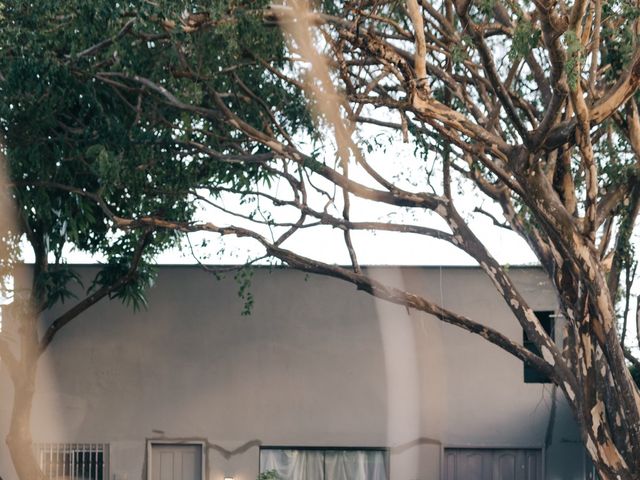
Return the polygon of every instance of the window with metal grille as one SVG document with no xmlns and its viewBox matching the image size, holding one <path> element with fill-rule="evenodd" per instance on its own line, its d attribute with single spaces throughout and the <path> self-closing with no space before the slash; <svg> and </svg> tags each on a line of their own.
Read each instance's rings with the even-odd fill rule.
<svg viewBox="0 0 640 480">
<path fill-rule="evenodd" d="M 109 453 L 108 444 L 41 444 L 37 446 L 40 466 L 46 478 L 52 480 L 108 480 L 108 461 Z"/>
</svg>

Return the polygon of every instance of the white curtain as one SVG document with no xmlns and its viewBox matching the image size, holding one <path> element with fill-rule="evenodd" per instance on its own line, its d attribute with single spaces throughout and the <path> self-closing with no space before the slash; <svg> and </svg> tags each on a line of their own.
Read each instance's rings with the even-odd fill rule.
<svg viewBox="0 0 640 480">
<path fill-rule="evenodd" d="M 340 450 L 332 451 L 330 450 L 325 452 L 325 463 L 326 475 L 325 480 L 387 480 L 387 471 L 385 459 L 385 455 L 380 451 L 358 451 Z"/>
<path fill-rule="evenodd" d="M 324 476 L 324 452 L 316 450 L 295 450 L 273 449 L 263 449 L 261 452 L 261 472 L 275 470 L 281 480 L 323 480 Z"/>
<path fill-rule="evenodd" d="M 275 470 L 281 480 L 388 480 L 386 460 L 386 456 L 383 451 L 349 450 L 306 450 L 284 449 L 263 449 L 260 454 L 261 458 L 260 464 L 262 472 Z"/>
</svg>

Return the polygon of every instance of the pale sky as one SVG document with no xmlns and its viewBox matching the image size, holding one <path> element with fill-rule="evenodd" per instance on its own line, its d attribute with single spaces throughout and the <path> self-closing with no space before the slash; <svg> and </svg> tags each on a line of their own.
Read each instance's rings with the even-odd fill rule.
<svg viewBox="0 0 640 480">
<path fill-rule="evenodd" d="M 361 264 L 366 265 L 475 265 L 473 259 L 448 243 L 418 235 L 383 232 L 371 233 L 356 230 L 353 234 L 353 242 Z M 519 236 L 502 228 L 495 227 L 487 217 L 478 214 L 470 215 L 471 211 L 482 202 L 482 198 L 474 194 L 469 185 L 462 185 L 458 193 L 454 193 L 459 211 L 468 219 L 472 228 L 500 263 L 512 265 L 526 265 L 537 264 L 537 260 L 528 246 Z M 424 187 L 424 165 L 428 162 L 416 154 L 414 145 L 403 143 L 399 134 L 377 131 L 372 127 L 367 127 L 367 138 L 386 136 L 387 148 L 380 148 L 366 155 L 368 162 L 384 175 L 406 190 L 417 191 Z M 316 227 L 297 233 L 282 245 L 287 248 L 328 263 L 347 264 L 349 259 L 341 231 L 327 227 Z M 410 211 L 358 199 L 352 196 L 351 220 L 356 221 L 392 221 L 398 223 L 411 223 L 448 230 L 443 221 L 432 214 L 418 211 Z M 198 246 L 204 237 L 210 240 L 206 250 L 198 249 L 203 263 L 220 264 L 236 264 L 245 262 L 249 251 L 249 258 L 262 255 L 260 250 L 252 240 L 239 240 L 234 237 L 221 238 L 212 234 L 191 234 L 191 245 Z M 221 225 L 234 223 L 241 226 L 252 227 L 250 223 L 241 221 L 214 209 L 210 208 L 200 211 L 199 220 L 212 222 Z M 159 264 L 191 264 L 196 263 L 188 247 L 182 252 L 175 250 L 163 253 L 158 259 Z M 381 188 L 357 167 L 351 167 L 350 178 L 374 188 Z M 103 259 L 71 251 L 67 259 L 73 263 L 92 263 Z M 223 200 L 225 208 L 248 211 L 233 198 L 226 196 Z M 275 184 L 270 193 L 286 197 L 284 186 Z M 294 222 L 298 217 L 289 211 L 275 218 Z M 326 205 L 326 198 L 317 196 L 315 207 L 321 211 Z M 482 206 L 499 217 L 499 210 L 486 202 Z M 331 158 L 332 144 L 326 144 L 327 157 Z M 25 261 L 33 261 L 32 252 L 25 252 Z M 334 213 L 338 216 L 342 206 L 336 204 Z M 258 227 L 259 231 L 265 235 L 269 232 Z M 324 187 L 331 192 L 329 184 Z M 219 253 L 224 247 L 225 253 Z"/>
</svg>

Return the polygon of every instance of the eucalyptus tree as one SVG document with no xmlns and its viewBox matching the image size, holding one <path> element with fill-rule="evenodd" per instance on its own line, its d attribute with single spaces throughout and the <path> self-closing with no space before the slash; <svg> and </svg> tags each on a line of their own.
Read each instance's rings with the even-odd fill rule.
<svg viewBox="0 0 640 480">
<path fill-rule="evenodd" d="M 25 245 L 33 250 L 34 263 L 31 287 L 14 293 L 12 306 L 6 307 L 0 341 L 0 360 L 14 384 L 13 407 L 7 443 L 18 477 L 24 480 L 43 478 L 33 454 L 30 421 L 38 361 L 66 325 L 104 298 L 118 298 L 135 308 L 144 306 L 144 289 L 153 282 L 153 256 L 176 243 L 176 233 L 149 227 L 125 232 L 116 229 L 111 217 L 157 217 L 176 222 L 189 221 L 196 207 L 184 192 L 200 183 L 246 185 L 269 175 L 262 163 L 275 157 L 268 147 L 239 136 L 220 113 L 213 112 L 209 86 L 228 98 L 247 97 L 251 84 L 262 100 L 278 109 L 279 122 L 253 114 L 263 107 L 242 101 L 233 110 L 255 128 L 274 129 L 283 123 L 294 132 L 311 126 L 300 94 L 275 75 L 264 75 L 264 65 L 280 69 L 286 60 L 283 40 L 279 30 L 263 26 L 260 1 L 202 1 L 196 11 L 187 1 L 127 2 L 71 0 L 62 2 L 9 0 L 0 3 L 0 119 L 3 157 L 8 168 L 2 203 L 15 202 L 15 221 L 2 221 L 2 279 L 10 279 Z M 84 285 L 66 258 L 73 249 L 105 259 L 94 279 Z M 157 102 L 151 95 L 156 91 L 180 91 L 180 108 Z M 129 76 L 159 78 L 162 86 L 127 85 Z M 206 158 L 191 154 L 198 148 L 206 148 Z M 207 81 L 196 82 L 190 71 L 194 70 Z M 55 307 L 55 319 L 48 312 Z"/>
<path fill-rule="evenodd" d="M 3 124 L 18 204 L 45 195 L 55 203 L 39 225 L 33 203 L 21 208 L 22 230 L 54 237 L 42 242 L 55 256 L 58 234 L 67 241 L 76 227 L 78 248 L 111 252 L 115 241 L 129 254 L 152 240 L 166 246 L 172 232 L 203 232 L 252 238 L 268 255 L 296 268 L 342 279 L 380 298 L 426 312 L 483 338 L 547 374 L 564 394 L 580 427 L 585 445 L 602 479 L 632 479 L 640 476 L 640 397 L 626 364 L 640 365 L 629 347 L 638 345 L 627 327 L 637 255 L 631 239 L 640 207 L 640 121 L 635 95 L 640 81 L 640 55 L 637 50 L 638 6 L 628 1 L 577 0 L 572 3 L 545 1 L 324 0 L 311 10 L 305 2 L 292 0 L 265 9 L 264 21 L 237 2 L 201 4 L 172 10 L 172 2 L 102 5 L 67 2 L 65 7 L 4 5 L 4 16 L 10 19 L 2 56 Z M 541 356 L 475 318 L 466 317 L 417 292 L 402 290 L 371 277 L 359 264 L 360 231 L 397 233 L 397 249 L 409 233 L 443 241 L 470 255 L 486 273 Z M 564 343 L 559 346 L 542 328 L 527 300 L 475 232 L 473 216 L 482 216 L 524 238 L 553 282 L 566 326 Z M 343 268 L 295 250 L 295 238 L 305 231 L 338 231 L 352 264 Z M 413 143 L 415 151 L 397 163 L 378 153 L 398 140 Z M 363 203 L 397 211 L 393 221 L 367 216 Z M 89 212 L 86 226 L 65 225 L 60 212 L 82 219 Z M 484 200 L 470 212 L 463 199 L 472 190 Z M 41 62 L 35 52 L 52 52 L 38 72 L 29 65 Z M 379 139 L 380 131 L 389 131 L 390 145 Z M 290 41 L 282 48 L 279 27 Z M 7 85 L 19 93 L 14 101 Z M 208 208 L 196 214 L 199 202 Z"/>
<path fill-rule="evenodd" d="M 74 192 L 99 204 L 112 225 L 127 232 L 150 228 L 184 232 L 198 231 L 252 238 L 272 257 L 296 268 L 342 279 L 382 299 L 416 309 L 478 335 L 548 375 L 565 396 L 580 427 L 583 439 L 601 479 L 640 478 L 640 397 L 627 365 L 639 365 L 630 348 L 639 346 L 627 329 L 637 254 L 631 239 L 640 207 L 640 118 L 636 101 L 640 75 L 637 5 L 627 0 L 577 0 L 573 2 L 483 0 L 325 1 L 310 10 L 306 2 L 291 0 L 265 10 L 265 22 L 284 29 L 289 40 L 287 61 L 277 65 L 259 60 L 264 70 L 250 82 L 223 66 L 218 77 L 203 69 L 197 52 L 180 49 L 174 68 L 142 72 L 113 60 L 104 52 L 93 61 L 94 78 L 122 93 L 139 97 L 137 112 L 143 116 L 162 109 L 185 150 L 175 158 L 175 169 L 189 168 L 195 159 L 248 172 L 227 182 L 204 178 L 183 189 L 185 198 L 208 205 L 206 221 L 176 219 L 162 212 L 123 212 L 98 189 Z M 441 240 L 470 255 L 484 270 L 541 356 L 476 319 L 451 311 L 432 298 L 379 282 L 359 266 L 358 231 L 396 232 L 398 249 L 408 233 Z M 487 216 L 497 227 L 515 232 L 527 242 L 556 288 L 559 310 L 566 320 L 565 339 L 561 346 L 545 332 L 524 295 L 473 229 L 472 217 Z M 293 249 L 300 232 L 331 227 L 340 233 L 352 264 L 342 268 Z M 264 78 L 279 79 L 291 95 L 304 93 L 315 118 L 315 130 L 301 136 L 290 121 L 291 105 L 279 104 L 262 92 Z M 165 28 L 201 38 L 211 34 L 213 13 L 200 11 L 177 22 L 163 20 Z M 389 155 L 376 154 L 382 148 L 395 148 L 371 137 L 372 127 L 416 146 L 397 172 Z M 364 203 L 410 213 L 395 216 L 393 221 L 365 217 Z M 467 212 L 463 198 L 470 190 L 479 194 L 486 205 Z M 253 157 L 236 158 L 238 143 Z M 219 124 L 227 126 L 225 142 L 220 142 Z M 152 38 L 156 49 L 172 48 Z M 237 209 L 226 199 L 237 195 Z M 161 188 L 154 194 L 165 199 Z M 246 58 L 257 58 L 252 49 Z"/>
</svg>

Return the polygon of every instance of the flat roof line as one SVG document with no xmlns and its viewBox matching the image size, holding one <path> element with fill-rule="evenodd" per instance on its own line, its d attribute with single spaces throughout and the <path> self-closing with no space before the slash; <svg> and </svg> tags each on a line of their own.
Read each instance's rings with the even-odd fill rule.
<svg viewBox="0 0 640 480">
<path fill-rule="evenodd" d="M 359 266 L 362 268 L 404 268 L 427 269 L 480 269 L 480 265 L 461 265 L 457 264 L 449 265 L 445 264 L 441 265 L 421 265 L 399 264 L 365 264 Z M 245 264 L 194 264 L 172 263 L 163 263 L 153 265 L 161 269 L 166 268 L 203 268 L 201 267 L 230 269 L 237 268 L 242 268 Z M 509 269 L 540 269 L 542 265 L 536 264 L 509 264 L 502 267 Z M 283 265 L 274 265 L 254 264 L 249 268 L 268 269 L 284 269 L 299 270 L 294 267 Z M 69 266 L 84 268 L 87 267 L 98 267 L 104 264 L 96 263 L 86 263 L 68 263 Z M 33 263 L 21 263 L 16 266 L 33 266 Z M 344 268 L 352 268 L 351 265 L 332 265 Z"/>
</svg>

